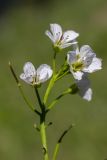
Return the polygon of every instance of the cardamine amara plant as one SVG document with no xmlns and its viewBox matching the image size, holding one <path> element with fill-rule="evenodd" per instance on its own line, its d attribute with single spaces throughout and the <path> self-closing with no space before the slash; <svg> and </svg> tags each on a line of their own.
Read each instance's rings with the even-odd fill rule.
<svg viewBox="0 0 107 160">
<path fill-rule="evenodd" d="M 9 61 L 9 66 L 13 76 L 16 81 L 17 85 L 22 96 L 24 100 L 28 106 L 38 117 L 40 121 L 38 122 L 40 122 L 39 126 L 35 126 L 38 132 L 40 133 L 43 152 L 43 159 L 46 160 L 56 160 L 61 142 L 64 137 L 67 133 L 73 126 L 73 125 L 70 126 L 62 133 L 57 142 L 51 158 L 50 157 L 48 150 L 47 139 L 46 130 L 47 123 L 46 125 L 47 116 L 50 112 L 50 111 L 60 99 L 69 94 L 77 94 L 81 96 L 84 100 L 91 101 L 92 97 L 92 91 L 88 77 L 88 74 L 96 71 L 101 69 L 102 67 L 102 60 L 96 57 L 96 55 L 89 45 L 83 45 L 80 49 L 77 40 L 77 36 L 78 38 L 79 34 L 72 30 L 68 30 L 64 32 L 62 30 L 61 26 L 58 24 L 50 24 L 50 32 L 48 29 L 45 33 L 49 38 L 51 40 L 54 53 L 53 56 L 52 62 L 52 66 L 46 65 L 48 64 L 42 64 L 37 68 L 30 62 L 26 62 L 24 65 L 23 69 L 23 73 L 21 73 L 19 77 L 22 80 L 32 87 L 35 91 L 40 109 L 38 110 L 33 106 L 30 103 L 24 93 L 22 85 L 20 82 L 18 77 L 15 72 L 11 63 Z M 67 75 L 68 74 L 70 79 L 72 75 L 74 79 L 74 80 L 73 84 L 70 84 L 68 88 L 65 88 L 65 90 L 49 104 L 48 100 L 55 83 Z M 71 50 L 67 53 L 63 63 L 59 69 L 57 67 L 56 62 L 57 54 L 58 54 L 67 47 L 69 47 L 72 46 L 72 50 Z M 46 81 L 50 81 L 47 87 L 43 97 L 40 96 L 39 91 L 42 87 L 42 86 Z"/>
</svg>

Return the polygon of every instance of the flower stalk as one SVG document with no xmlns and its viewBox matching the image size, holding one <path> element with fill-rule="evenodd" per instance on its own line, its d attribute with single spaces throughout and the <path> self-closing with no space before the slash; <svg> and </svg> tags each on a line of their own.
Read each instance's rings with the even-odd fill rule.
<svg viewBox="0 0 107 160">
<path fill-rule="evenodd" d="M 56 80 L 56 57 L 57 53 L 55 52 L 54 51 L 53 62 L 53 75 L 50 81 L 44 96 L 44 100 L 43 101 L 44 105 L 45 105 L 48 99 L 49 93 L 50 95 L 51 90 L 53 87 Z"/>
</svg>

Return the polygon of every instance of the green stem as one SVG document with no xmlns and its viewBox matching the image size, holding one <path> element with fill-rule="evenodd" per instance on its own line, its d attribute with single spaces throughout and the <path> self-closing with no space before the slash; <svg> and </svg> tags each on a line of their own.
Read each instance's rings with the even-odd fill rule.
<svg viewBox="0 0 107 160">
<path fill-rule="evenodd" d="M 48 153 L 47 144 L 46 135 L 46 131 L 45 122 L 43 121 L 41 121 L 40 127 L 40 131 L 42 143 L 44 155 L 44 160 L 49 160 Z"/>
<path fill-rule="evenodd" d="M 44 96 L 44 101 L 43 99 L 44 106 L 46 104 L 48 97 L 53 86 L 55 82 L 56 77 L 55 72 L 56 74 L 56 53 L 54 53 L 53 62 L 53 75 L 48 86 Z"/>
<path fill-rule="evenodd" d="M 58 140 L 57 144 L 56 144 L 53 156 L 52 160 L 56 160 L 58 153 L 60 145 L 61 144 L 64 137 L 69 131 L 73 126 L 74 125 L 71 125 L 67 128 L 69 129 L 67 129 L 63 132 Z"/>
<path fill-rule="evenodd" d="M 50 81 L 46 91 L 45 94 L 43 102 L 45 106 L 46 103 L 51 90 L 55 82 L 55 79 L 54 74 Z"/>
<path fill-rule="evenodd" d="M 71 89 L 70 88 L 65 91 L 54 100 L 48 107 L 49 111 L 62 97 L 70 93 L 71 93 Z"/>
<path fill-rule="evenodd" d="M 56 81 L 60 79 L 69 73 L 69 69 L 68 71 L 64 72 L 65 73 L 60 76 L 57 76 Z"/>
<path fill-rule="evenodd" d="M 60 145 L 60 143 L 57 143 L 55 148 L 52 160 L 56 160 L 59 149 Z"/>
<path fill-rule="evenodd" d="M 55 74 L 56 70 L 56 52 L 54 53 L 53 62 L 53 74 Z"/>
</svg>

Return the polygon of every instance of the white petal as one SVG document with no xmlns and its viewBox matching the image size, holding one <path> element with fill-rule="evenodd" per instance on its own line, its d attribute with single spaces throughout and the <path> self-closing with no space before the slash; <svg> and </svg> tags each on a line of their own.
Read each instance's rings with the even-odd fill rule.
<svg viewBox="0 0 107 160">
<path fill-rule="evenodd" d="M 93 58 L 92 62 L 89 66 L 89 67 L 84 69 L 84 72 L 87 72 L 91 73 L 96 71 L 102 69 L 102 60 L 98 58 L 94 57 L 96 58 Z"/>
<path fill-rule="evenodd" d="M 26 76 L 23 72 L 20 76 L 21 79 L 27 83 L 30 84 L 33 82 L 33 77 L 26 77 Z"/>
<path fill-rule="evenodd" d="M 90 101 L 92 98 L 92 89 L 90 87 L 90 82 L 86 76 L 84 75 L 82 79 L 79 81 L 77 79 L 76 83 L 79 89 L 79 95 L 84 99 L 88 101 Z"/>
<path fill-rule="evenodd" d="M 87 67 L 91 64 L 93 59 L 96 55 L 93 51 L 90 46 L 86 45 L 85 45 L 81 47 L 80 50 L 80 56 L 82 60 L 83 62 L 84 60 L 84 65 Z"/>
<path fill-rule="evenodd" d="M 50 34 L 52 33 L 47 30 L 45 33 L 51 40 L 54 44 L 55 42 L 55 41 L 52 34 Z"/>
<path fill-rule="evenodd" d="M 81 54 L 93 53 L 93 51 L 89 45 L 83 45 L 80 49 Z"/>
<path fill-rule="evenodd" d="M 74 44 L 77 44 L 76 40 L 75 42 L 69 43 L 71 42 L 67 43 L 63 43 L 60 45 L 60 49 L 61 47 L 62 49 L 70 46 Z"/>
<path fill-rule="evenodd" d="M 74 31 L 71 30 L 69 31 L 64 32 L 61 43 L 65 43 L 70 42 L 76 39 L 79 35 L 79 34 Z"/>
<path fill-rule="evenodd" d="M 67 63 L 70 65 L 75 62 L 77 58 L 76 57 L 76 51 L 70 51 L 69 53 L 68 51 L 67 58 Z"/>
<path fill-rule="evenodd" d="M 84 99 L 88 101 L 91 101 L 92 97 L 92 89 L 90 88 L 88 89 L 87 90 L 83 96 L 81 97 Z"/>
<path fill-rule="evenodd" d="M 60 40 L 62 35 L 62 29 L 60 25 L 58 24 L 50 24 L 50 29 L 53 35 L 54 41 L 56 42 Z"/>
<path fill-rule="evenodd" d="M 92 63 L 94 56 L 95 58 L 95 53 L 88 53 L 86 57 L 82 58 L 83 62 L 85 67 L 87 67 Z"/>
<path fill-rule="evenodd" d="M 80 80 L 81 80 L 84 73 L 80 71 L 74 72 L 73 72 L 71 68 L 70 70 L 73 75 L 75 79 Z"/>
<path fill-rule="evenodd" d="M 40 66 L 37 70 L 37 78 L 40 83 L 42 83 L 46 81 L 51 77 L 53 72 L 51 68 L 51 67 L 46 64 L 44 64 L 40 65 Z"/>
<path fill-rule="evenodd" d="M 36 71 L 34 66 L 31 62 L 27 62 L 27 64 L 26 62 L 23 68 L 24 72 L 27 78 L 28 77 L 34 77 L 36 75 Z"/>
</svg>

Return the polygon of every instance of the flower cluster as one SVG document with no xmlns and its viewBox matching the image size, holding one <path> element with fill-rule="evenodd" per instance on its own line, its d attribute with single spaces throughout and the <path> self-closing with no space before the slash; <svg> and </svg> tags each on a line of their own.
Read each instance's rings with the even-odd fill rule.
<svg viewBox="0 0 107 160">
<path fill-rule="evenodd" d="M 9 61 L 9 66 L 12 74 L 16 82 L 20 92 L 24 100 L 29 108 L 35 113 L 39 116 L 39 124 L 35 124 L 34 127 L 40 134 L 41 138 L 42 147 L 44 151 L 43 154 L 43 159 L 45 160 L 49 160 L 50 158 L 49 152 L 48 149 L 46 131 L 47 127 L 53 123 L 51 122 L 47 124 L 46 116 L 55 104 L 64 96 L 70 94 L 70 95 L 77 94 L 85 100 L 90 101 L 92 98 L 92 94 L 93 94 L 88 77 L 88 74 L 102 69 L 102 60 L 96 57 L 96 55 L 89 45 L 84 45 L 79 49 L 78 45 L 77 38 L 79 34 L 72 30 L 68 30 L 64 32 L 62 30 L 61 26 L 58 24 L 50 24 L 50 32 L 48 29 L 45 33 L 50 39 L 52 42 L 53 49 L 54 51 L 52 63 L 52 67 L 46 64 L 41 64 L 37 69 L 31 62 L 27 62 L 24 64 L 23 71 L 20 75 L 20 79 L 27 83 L 27 84 L 31 85 L 35 92 L 37 102 L 40 108 L 39 109 L 34 106 L 36 105 L 32 105 L 26 96 L 23 90 L 23 88 L 10 62 Z M 68 74 L 71 76 L 72 75 L 74 80 L 73 84 L 71 84 L 55 98 L 51 101 L 52 100 L 48 101 L 51 91 L 56 82 Z M 73 126 L 73 124 L 71 124 L 61 135 L 58 140 L 54 149 L 52 157 L 53 160 L 56 160 L 59 148 L 63 138 Z M 72 47 L 65 55 L 64 62 L 61 66 L 57 68 L 56 60 L 58 53 L 68 47 L 70 48 L 72 45 Z M 39 93 L 39 90 L 43 83 L 47 81 L 50 79 L 49 83 L 46 88 L 46 90 L 42 97 Z"/>
<path fill-rule="evenodd" d="M 51 39 L 54 49 L 54 50 L 56 53 L 67 47 L 73 46 L 73 50 L 68 52 L 67 55 L 67 68 L 69 71 L 73 76 L 75 80 L 75 83 L 78 88 L 79 91 L 78 92 L 81 97 L 86 100 L 89 101 L 92 99 L 92 90 L 90 86 L 90 82 L 88 79 L 88 73 L 92 73 L 102 68 L 102 60 L 96 57 L 96 55 L 93 51 L 89 45 L 84 45 L 79 49 L 77 40 L 76 39 L 79 35 L 79 34 L 72 30 L 70 30 L 63 32 L 61 26 L 58 24 L 50 24 L 50 31 L 48 30 L 44 33 Z M 44 82 L 48 80 L 52 76 L 53 72 L 51 68 L 51 67 L 46 64 L 42 64 L 37 70 L 35 68 L 31 62 L 26 62 L 23 68 L 24 74 L 23 72 L 20 76 L 20 78 L 26 82 L 31 85 L 39 85 Z"/>
</svg>

